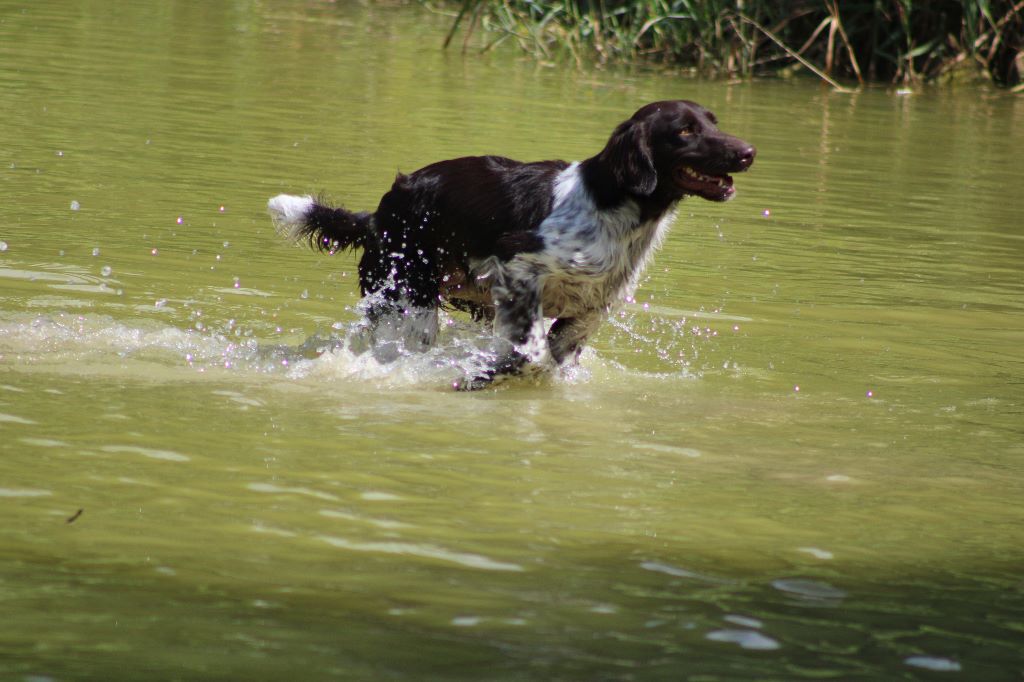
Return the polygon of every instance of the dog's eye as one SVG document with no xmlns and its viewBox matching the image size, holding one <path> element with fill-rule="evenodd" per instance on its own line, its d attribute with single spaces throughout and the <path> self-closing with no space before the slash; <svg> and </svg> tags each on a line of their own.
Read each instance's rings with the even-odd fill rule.
<svg viewBox="0 0 1024 682">
<path fill-rule="evenodd" d="M 695 133 L 694 129 L 692 125 L 687 125 L 680 129 L 678 133 L 679 137 L 686 138 L 690 137 Z"/>
</svg>

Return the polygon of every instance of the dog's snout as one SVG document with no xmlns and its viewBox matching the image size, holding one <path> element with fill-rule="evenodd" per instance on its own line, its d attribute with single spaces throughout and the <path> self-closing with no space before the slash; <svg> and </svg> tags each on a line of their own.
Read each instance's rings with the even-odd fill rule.
<svg viewBox="0 0 1024 682">
<path fill-rule="evenodd" d="M 748 169 L 752 164 L 756 155 L 756 148 L 752 145 L 744 143 L 738 151 L 737 154 L 737 163 L 743 171 L 744 170 Z"/>
</svg>

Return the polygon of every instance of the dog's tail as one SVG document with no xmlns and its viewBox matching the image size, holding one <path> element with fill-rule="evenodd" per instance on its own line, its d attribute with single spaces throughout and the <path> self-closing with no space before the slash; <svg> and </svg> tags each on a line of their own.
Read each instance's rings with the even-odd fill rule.
<svg viewBox="0 0 1024 682">
<path fill-rule="evenodd" d="M 318 250 L 331 252 L 365 247 L 370 239 L 374 238 L 372 214 L 364 212 L 352 212 L 340 207 L 336 208 L 325 205 L 311 195 L 299 196 L 281 194 L 269 200 L 268 207 L 278 233 L 290 241 L 307 242 Z"/>
</svg>

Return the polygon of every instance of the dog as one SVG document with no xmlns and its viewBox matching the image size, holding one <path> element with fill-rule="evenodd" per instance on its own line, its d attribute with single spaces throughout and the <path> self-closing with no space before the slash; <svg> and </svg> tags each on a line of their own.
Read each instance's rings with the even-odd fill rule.
<svg viewBox="0 0 1024 682">
<path fill-rule="evenodd" d="M 358 270 L 368 323 L 378 341 L 400 337 L 407 348 L 426 349 L 434 342 L 438 329 L 438 308 L 444 306 L 469 312 L 474 319 L 491 322 L 498 343 L 488 367 L 455 383 L 457 389 L 480 389 L 500 377 L 575 361 L 587 340 L 614 309 L 630 298 L 650 257 L 665 238 L 680 200 L 689 195 L 721 203 L 735 196 L 732 174 L 749 170 L 757 153 L 753 145 L 719 130 L 716 117 L 704 107 L 688 100 L 649 103 L 615 128 L 603 150 L 580 163 L 555 160 L 524 163 L 499 156 L 462 157 L 438 162 L 406 175 L 400 172 L 374 212 L 353 212 L 310 196 L 279 195 L 269 200 L 268 209 L 281 235 L 328 252 L 362 249 Z M 545 329 L 545 318 L 555 318 Z"/>
</svg>

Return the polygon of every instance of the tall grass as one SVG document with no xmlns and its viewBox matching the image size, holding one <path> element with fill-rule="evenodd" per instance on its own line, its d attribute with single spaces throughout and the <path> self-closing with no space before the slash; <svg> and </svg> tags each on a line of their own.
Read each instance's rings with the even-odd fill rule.
<svg viewBox="0 0 1024 682">
<path fill-rule="evenodd" d="M 798 63 L 838 86 L 836 79 L 851 81 L 877 80 L 910 83 L 939 78 L 964 66 L 973 66 L 996 82 L 1008 85 L 1019 84 L 1024 76 L 1024 0 L 598 0 L 455 0 L 459 8 L 446 41 L 446 46 L 462 28 L 463 48 L 468 49 L 479 26 L 484 28 L 482 50 L 510 39 L 544 60 L 566 56 L 577 61 L 616 62 L 650 60 L 680 64 L 705 74 L 733 77 L 786 69 Z"/>
</svg>

